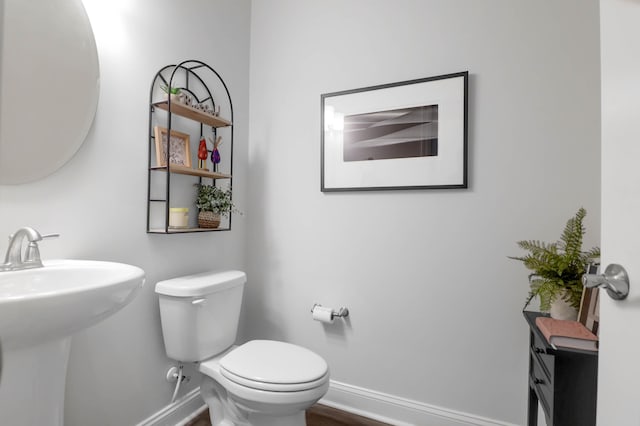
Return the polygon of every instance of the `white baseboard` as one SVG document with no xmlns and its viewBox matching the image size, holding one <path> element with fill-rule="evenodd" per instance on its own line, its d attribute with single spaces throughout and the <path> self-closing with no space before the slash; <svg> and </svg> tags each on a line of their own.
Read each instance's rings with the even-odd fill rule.
<svg viewBox="0 0 640 426">
<path fill-rule="evenodd" d="M 398 426 L 411 426 L 415 425 L 428 426 L 517 426 L 513 424 L 426 404 L 371 390 L 350 385 L 332 380 L 330 384 L 330 388 L 326 395 L 319 402 L 328 406 L 383 422 Z"/>
<path fill-rule="evenodd" d="M 203 401 L 200 395 L 199 386 L 174 402 L 168 405 L 156 413 L 136 425 L 137 426 L 182 426 L 205 410 L 207 406 Z"/>
<path fill-rule="evenodd" d="M 398 426 L 517 426 L 517 425 L 435 406 L 363 388 L 350 385 L 332 380 L 327 394 L 319 402 L 325 405 L 351 413 Z M 200 395 L 200 388 L 195 388 L 183 397 L 159 411 L 135 426 L 183 426 L 202 412 L 207 408 Z"/>
</svg>

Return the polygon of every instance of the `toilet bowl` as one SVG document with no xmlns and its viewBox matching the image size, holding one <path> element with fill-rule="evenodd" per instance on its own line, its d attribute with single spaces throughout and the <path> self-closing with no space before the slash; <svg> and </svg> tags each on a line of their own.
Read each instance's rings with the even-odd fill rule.
<svg viewBox="0 0 640 426">
<path fill-rule="evenodd" d="M 288 343 L 270 340 L 253 340 L 238 346 L 232 346 L 236 336 L 243 290 L 246 277 L 240 270 L 204 273 L 160 282 L 156 285 L 156 291 L 159 295 L 161 318 L 166 351 L 169 357 L 184 362 L 197 362 L 202 376 L 200 391 L 209 408 L 212 426 L 231 426 L 240 425 L 263 426 L 305 426 L 305 410 L 319 400 L 328 391 L 330 374 L 325 360 L 308 349 Z"/>
<path fill-rule="evenodd" d="M 298 346 L 282 342 L 265 340 L 254 340 L 235 348 L 221 356 L 212 358 L 201 363 L 199 369 L 204 375 L 200 391 L 209 407 L 225 405 L 225 401 L 231 401 L 238 410 L 234 412 L 237 417 L 232 424 L 294 426 L 304 425 L 304 411 L 316 402 L 327 392 L 329 385 L 329 373 L 325 361 L 313 352 Z M 215 410 L 211 413 L 212 425 L 225 424 L 216 422 L 224 420 L 219 414 L 226 410 Z"/>
</svg>

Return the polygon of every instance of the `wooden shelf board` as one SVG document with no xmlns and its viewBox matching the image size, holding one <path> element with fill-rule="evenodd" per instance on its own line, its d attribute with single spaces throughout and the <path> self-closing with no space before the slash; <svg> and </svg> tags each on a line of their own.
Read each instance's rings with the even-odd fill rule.
<svg viewBox="0 0 640 426">
<path fill-rule="evenodd" d="M 203 177 L 215 179 L 229 179 L 233 176 L 223 173 L 206 171 L 183 166 L 172 164 L 170 166 L 170 172 L 173 173 Z M 151 170 L 162 170 L 166 171 L 166 166 L 159 167 L 151 167 Z"/>
<path fill-rule="evenodd" d="M 231 121 L 225 119 L 218 116 L 214 116 L 187 105 L 179 103 L 171 103 L 171 112 L 178 115 L 218 128 L 219 127 L 227 127 L 232 125 Z M 154 106 L 166 111 L 170 110 L 169 109 L 168 101 L 161 101 L 153 104 Z"/>
<path fill-rule="evenodd" d="M 170 228 L 166 230 L 163 228 L 153 228 L 149 229 L 148 233 L 166 234 L 187 233 L 202 232 L 225 231 L 231 230 L 227 227 L 220 227 L 218 228 Z"/>
</svg>

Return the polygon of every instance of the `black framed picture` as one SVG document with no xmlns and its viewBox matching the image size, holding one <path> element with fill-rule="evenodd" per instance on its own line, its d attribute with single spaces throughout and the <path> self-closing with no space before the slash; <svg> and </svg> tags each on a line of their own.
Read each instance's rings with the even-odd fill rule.
<svg viewBox="0 0 640 426">
<path fill-rule="evenodd" d="M 467 149 L 468 71 L 458 73 L 344 91 L 321 94 L 321 192 L 341 191 L 452 188 L 467 188 Z"/>
</svg>

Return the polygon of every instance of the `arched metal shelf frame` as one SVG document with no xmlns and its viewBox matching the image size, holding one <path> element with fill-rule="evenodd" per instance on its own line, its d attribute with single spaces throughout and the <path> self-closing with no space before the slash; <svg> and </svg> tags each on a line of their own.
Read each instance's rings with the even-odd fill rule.
<svg viewBox="0 0 640 426">
<path fill-rule="evenodd" d="M 169 213 L 171 197 L 171 178 L 175 174 L 198 176 L 198 183 L 202 183 L 202 178 L 211 178 L 214 185 L 217 179 L 227 179 L 232 190 L 233 160 L 234 120 L 233 104 L 227 84 L 218 72 L 207 64 L 198 60 L 187 60 L 177 64 L 167 65 L 160 69 L 155 75 L 152 81 L 149 98 L 148 165 L 147 206 L 147 233 L 164 234 L 222 231 L 231 230 L 232 213 L 229 214 L 228 226 L 221 228 L 200 228 L 170 229 L 169 224 Z M 167 166 L 153 165 L 153 154 L 155 142 L 154 126 L 156 109 L 167 111 L 166 127 L 170 135 L 172 127 L 173 116 L 178 115 L 198 123 L 200 127 L 200 134 L 204 135 L 205 126 L 211 127 L 214 140 L 218 136 L 218 128 L 228 128 L 230 132 L 229 165 L 229 173 L 205 172 L 196 169 L 170 164 L 170 158 L 171 150 L 167 149 L 165 162 Z M 166 99 L 156 99 L 162 85 L 172 88 L 179 88 L 181 92 L 188 93 L 199 105 L 209 105 L 212 111 L 225 103 L 217 102 L 210 89 L 211 82 L 218 83 L 220 88 L 223 88 L 229 111 L 229 117 L 217 117 L 174 101 L 168 94 Z M 165 198 L 152 198 L 152 176 L 153 172 L 164 172 L 166 176 Z M 152 203 L 164 203 L 164 228 L 151 228 Z"/>
</svg>

